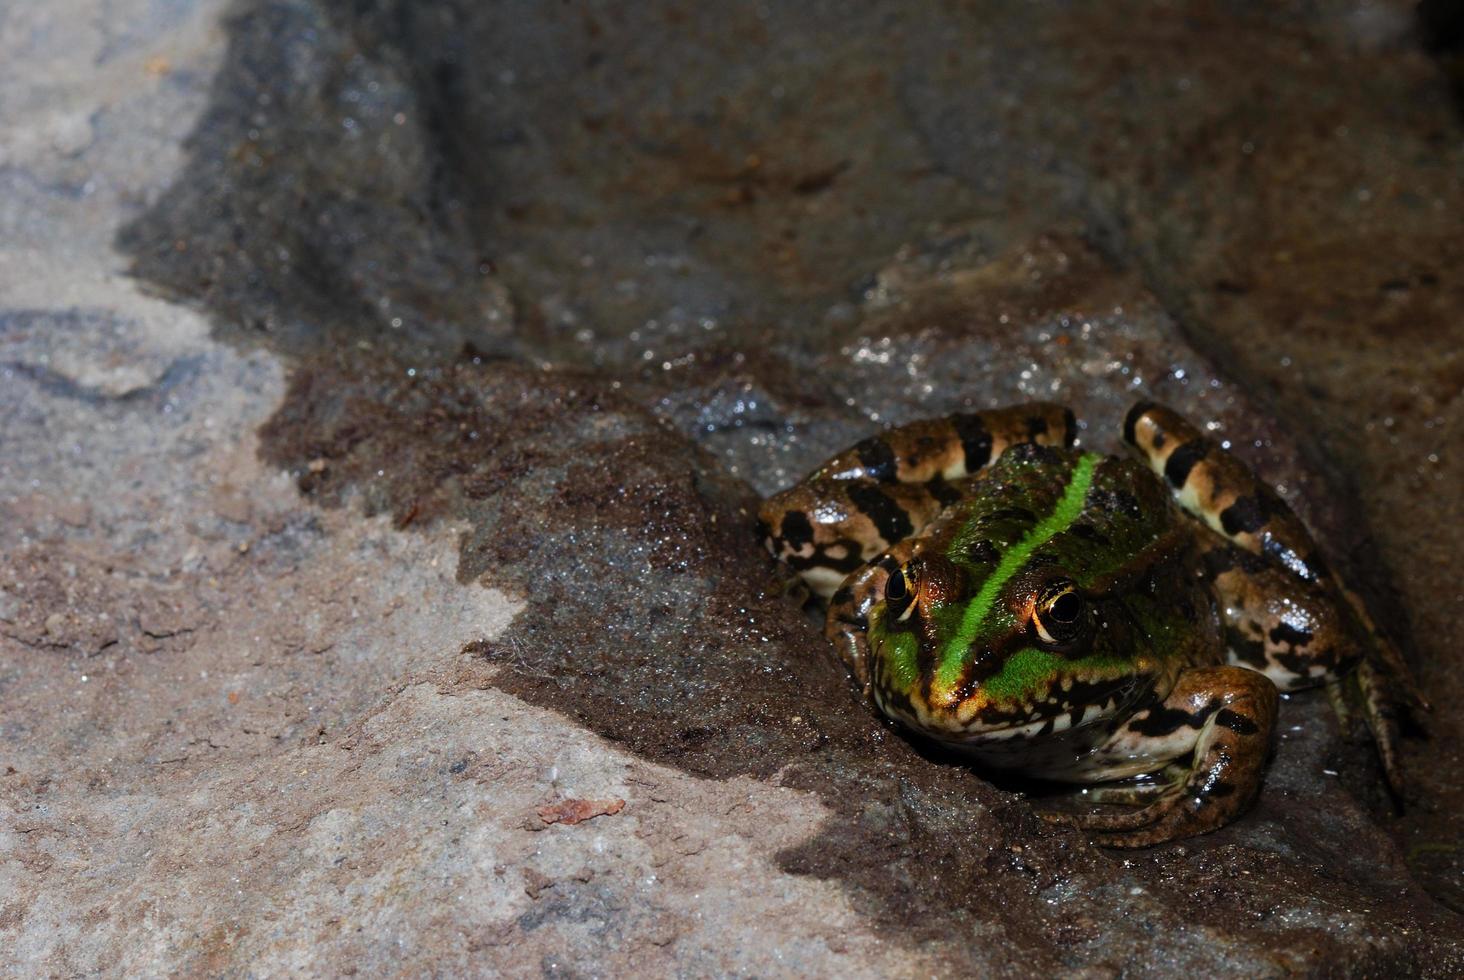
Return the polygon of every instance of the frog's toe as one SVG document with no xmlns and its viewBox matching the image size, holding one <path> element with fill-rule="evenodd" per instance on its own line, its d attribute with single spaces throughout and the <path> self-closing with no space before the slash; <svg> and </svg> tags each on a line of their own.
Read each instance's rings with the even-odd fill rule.
<svg viewBox="0 0 1464 980">
<path fill-rule="evenodd" d="M 1049 823 L 1072 827 L 1085 833 L 1095 845 L 1117 849 L 1131 849 L 1145 847 L 1188 836 L 1193 836 L 1215 828 L 1210 821 L 1196 820 L 1197 814 L 1186 812 L 1175 790 L 1170 790 L 1169 794 L 1150 804 L 1120 812 L 1083 813 L 1043 812 L 1039 815 Z"/>
<path fill-rule="evenodd" d="M 1126 782 L 1103 784 L 1087 787 L 1080 792 L 1079 799 L 1085 803 L 1101 805 L 1120 805 L 1134 807 L 1151 803 L 1182 785 L 1188 775 L 1188 767 L 1172 763 L 1157 775 L 1143 776 Z"/>
<path fill-rule="evenodd" d="M 1427 708 L 1411 700 L 1396 676 L 1387 672 L 1370 660 L 1365 659 L 1352 671 L 1343 677 L 1329 680 L 1326 689 L 1343 732 L 1352 732 L 1359 714 L 1371 736 L 1386 783 L 1396 805 L 1402 807 L 1406 790 L 1405 773 L 1401 757 L 1400 711 L 1408 710 L 1410 718 L 1416 722 L 1419 716 L 1414 712 Z"/>
<path fill-rule="evenodd" d="M 1364 718 L 1374 740 L 1385 779 L 1400 807 L 1405 796 L 1406 784 L 1399 746 L 1400 736 L 1396 703 L 1390 692 L 1389 678 L 1376 669 L 1370 662 L 1364 660 L 1353 673 L 1360 691 Z"/>
<path fill-rule="evenodd" d="M 1207 833 L 1230 821 L 1240 810 L 1188 793 L 1183 787 L 1142 808 L 1123 813 L 1086 815 L 1078 824 L 1098 846 L 1120 849 L 1134 849 Z"/>
</svg>

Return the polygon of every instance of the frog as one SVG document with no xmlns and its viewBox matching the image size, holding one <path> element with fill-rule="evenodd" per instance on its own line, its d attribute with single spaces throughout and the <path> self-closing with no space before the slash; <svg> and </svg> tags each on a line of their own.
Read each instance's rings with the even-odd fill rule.
<svg viewBox="0 0 1464 980">
<path fill-rule="evenodd" d="M 1395 643 L 1379 629 L 1358 594 L 1334 574 L 1307 527 L 1279 494 L 1231 450 L 1161 403 L 1134 403 L 1122 424 L 1123 457 L 1080 449 L 1075 415 L 1067 406 L 1036 402 L 915 421 L 863 439 L 761 504 L 758 521 L 765 548 L 826 607 L 824 632 L 861 693 L 884 717 L 911 733 L 959 751 L 979 768 L 1074 787 L 1086 809 L 1043 809 L 1042 817 L 1078 828 L 1102 847 L 1140 848 L 1211 832 L 1237 819 L 1257 800 L 1275 743 L 1279 694 L 1326 685 L 1340 711 L 1358 703 L 1373 737 L 1388 786 L 1402 799 L 1398 705 L 1426 706 Z"/>
</svg>

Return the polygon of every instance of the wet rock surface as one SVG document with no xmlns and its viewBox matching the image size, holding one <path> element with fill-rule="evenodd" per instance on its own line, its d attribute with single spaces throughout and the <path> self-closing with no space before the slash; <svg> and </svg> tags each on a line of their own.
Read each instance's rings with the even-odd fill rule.
<svg viewBox="0 0 1464 980">
<path fill-rule="evenodd" d="M 1170 9 L 781 5 L 707 13 L 666 3 L 503 9 L 469 3 L 245 3 L 175 12 L 167 29 L 197 45 L 176 71 L 143 38 L 96 39 L 105 59 L 175 88 L 84 112 L 86 135 L 37 101 L 7 177 L 23 189 L 8 266 L 46 265 L 36 229 L 91 180 L 141 284 L 206 313 L 211 324 L 102 275 L 70 301 L 17 286 L 0 295 L 7 524 L 0 615 L 7 764 L 9 902 L 0 916 L 26 963 L 86 973 L 120 962 L 210 972 L 416 967 L 584 972 L 1219 972 L 1454 973 L 1464 969 L 1459 933 L 1460 692 L 1449 627 L 1464 598 L 1435 588 L 1458 570 L 1457 460 L 1444 451 L 1459 425 L 1457 216 L 1464 154 L 1442 76 L 1403 5 L 1280 7 L 1244 18 L 1203 3 Z M 1402 819 L 1389 814 L 1369 751 L 1340 734 L 1322 697 L 1304 693 L 1283 705 L 1283 739 L 1258 808 L 1216 835 L 1115 856 L 1038 821 L 1022 787 L 997 787 L 877 719 L 854 695 L 810 616 L 785 594 L 751 527 L 756 500 L 881 424 L 1035 397 L 1073 405 L 1087 446 L 1115 450 L 1118 419 L 1135 397 L 1159 397 L 1202 421 L 1277 484 L 1407 641 L 1438 706 L 1429 738 L 1408 743 L 1416 797 Z M 197 113 L 176 176 L 147 165 L 143 148 L 181 139 L 182 123 L 118 131 L 160 106 Z M 89 268 L 118 262 L 93 240 Z"/>
</svg>

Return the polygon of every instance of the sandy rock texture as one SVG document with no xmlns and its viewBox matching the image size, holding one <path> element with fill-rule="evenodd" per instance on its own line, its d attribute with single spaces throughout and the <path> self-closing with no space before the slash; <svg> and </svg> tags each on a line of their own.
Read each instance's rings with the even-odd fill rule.
<svg viewBox="0 0 1464 980">
<path fill-rule="evenodd" d="M 1447 14 L 1402 3 L 1280 4 L 1245 14 L 1222 5 L 778 4 L 722 10 L 658 2 L 517 6 L 452 2 L 25 0 L 0 10 L 0 973 L 8 975 L 1032 975 L 1457 975 L 1464 971 L 1464 729 L 1454 622 L 1463 610 L 1459 456 L 1464 132 L 1449 80 L 1459 55 Z M 878 720 L 858 699 L 755 540 L 755 501 L 881 423 L 1038 397 L 1071 403 L 1091 447 L 1115 449 L 1115 423 L 1139 396 L 1163 398 L 1205 423 L 1280 487 L 1408 649 L 1437 707 L 1405 752 L 1415 785 L 1401 817 L 1382 793 L 1372 755 L 1313 694 L 1288 699 L 1277 756 L 1255 812 L 1207 838 L 1120 856 L 1038 820 L 1028 786 L 995 786 Z"/>
</svg>

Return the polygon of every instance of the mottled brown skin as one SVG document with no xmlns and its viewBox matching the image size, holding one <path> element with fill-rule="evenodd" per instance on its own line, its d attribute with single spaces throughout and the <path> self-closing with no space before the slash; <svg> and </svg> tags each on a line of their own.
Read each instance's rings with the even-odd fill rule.
<svg viewBox="0 0 1464 980">
<path fill-rule="evenodd" d="M 1106 846 L 1137 847 L 1212 830 L 1245 811 L 1258 793 L 1274 730 L 1277 692 L 1350 678 L 1358 685 L 1391 784 L 1399 786 L 1389 680 L 1409 684 L 1402 659 L 1319 558 L 1310 534 L 1280 498 L 1239 461 L 1165 407 L 1141 402 L 1127 415 L 1124 435 L 1155 475 L 1070 449 L 1076 433 L 1072 413 L 1057 405 L 1033 404 L 907 425 L 865 440 L 766 502 L 760 515 L 769 549 L 829 603 L 826 633 L 861 686 L 887 714 L 919 732 L 970 751 L 982 764 L 1073 782 L 1098 782 L 1089 798 L 1138 806 L 1129 812 L 1056 817 L 1085 828 Z M 1042 626 L 1055 612 L 1042 583 L 1087 568 L 1079 592 L 1099 630 L 1067 652 Z M 1010 532 L 989 555 L 973 553 L 969 531 L 993 520 Z M 1054 501 L 1072 491 L 1061 521 Z M 976 635 L 988 620 L 998 625 L 989 635 Z"/>
</svg>

